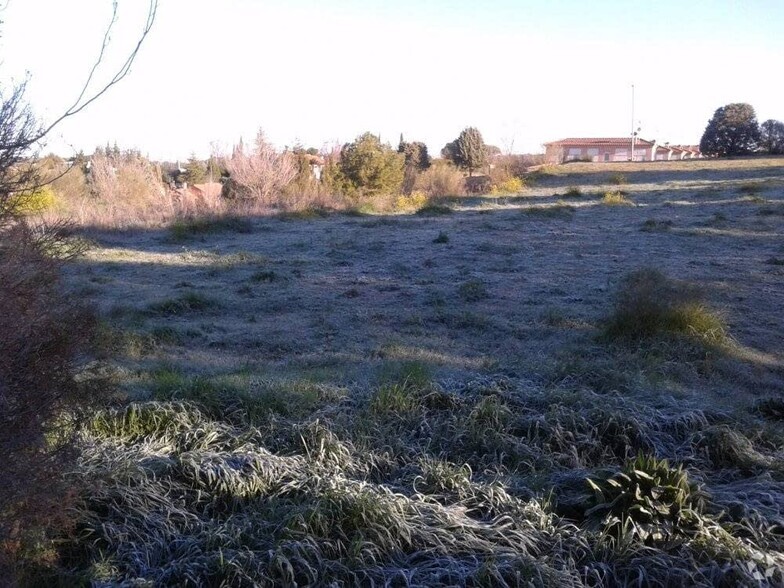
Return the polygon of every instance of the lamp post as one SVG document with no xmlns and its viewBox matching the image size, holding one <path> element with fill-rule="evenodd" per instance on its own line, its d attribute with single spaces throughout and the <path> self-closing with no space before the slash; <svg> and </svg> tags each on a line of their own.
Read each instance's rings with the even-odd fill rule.
<svg viewBox="0 0 784 588">
<path fill-rule="evenodd" d="M 632 95 L 631 122 L 631 152 L 630 161 L 634 162 L 635 154 L 635 144 L 636 134 L 634 125 L 634 121 L 635 91 L 634 84 L 631 85 Z"/>
</svg>

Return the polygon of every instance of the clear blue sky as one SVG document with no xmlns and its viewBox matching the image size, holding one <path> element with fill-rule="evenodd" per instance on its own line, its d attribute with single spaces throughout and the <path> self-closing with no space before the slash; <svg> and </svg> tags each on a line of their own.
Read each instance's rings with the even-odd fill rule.
<svg viewBox="0 0 784 588">
<path fill-rule="evenodd" d="M 138 148 L 156 158 L 186 158 L 192 151 L 206 157 L 213 144 L 225 148 L 241 136 L 252 137 L 260 126 L 278 146 L 300 143 L 319 147 L 326 143 L 348 141 L 367 129 L 395 144 L 401 131 L 408 139 L 425 141 L 435 152 L 467 125 L 478 126 L 488 142 L 520 152 L 538 151 L 544 141 L 575 135 L 624 136 L 631 130 L 630 85 L 636 86 L 636 116 L 644 137 L 679 143 L 697 142 L 712 111 L 729 102 L 750 102 L 761 119 L 784 119 L 784 87 L 779 70 L 784 60 L 784 1 L 560 1 L 364 0 L 160 0 L 159 18 L 128 79 L 83 114 L 61 127 L 48 148 L 66 153 L 70 146 L 88 151 L 107 141 Z M 96 54 L 110 10 L 111 0 L 11 0 L 2 14 L 0 79 L 4 84 L 30 76 L 29 99 L 42 119 L 54 118 L 76 94 Z M 124 54 L 142 25 L 147 0 L 120 0 L 120 13 L 107 66 Z"/>
</svg>

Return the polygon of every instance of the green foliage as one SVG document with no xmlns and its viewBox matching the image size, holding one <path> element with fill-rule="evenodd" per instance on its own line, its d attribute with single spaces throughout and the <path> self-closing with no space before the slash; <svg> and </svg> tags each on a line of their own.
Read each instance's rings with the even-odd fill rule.
<svg viewBox="0 0 784 588">
<path fill-rule="evenodd" d="M 353 143 L 349 143 L 344 146 L 340 156 L 339 167 L 344 190 L 348 195 L 367 196 L 375 196 L 383 194 L 393 194 L 399 191 L 403 181 L 404 173 L 404 157 L 393 150 L 387 144 L 382 144 L 376 136 L 370 133 L 365 133 L 357 138 Z"/>
<path fill-rule="evenodd" d="M 721 156 L 733 156 L 749 154 L 756 150 L 760 140 L 760 130 L 754 109 L 750 104 L 742 103 L 733 103 L 718 108 L 708 123 L 700 142 L 700 149 L 703 154 Z"/>
<path fill-rule="evenodd" d="M 772 119 L 764 121 L 760 126 L 760 146 L 763 150 L 772 155 L 779 155 L 784 154 L 784 122 Z"/>
<path fill-rule="evenodd" d="M 473 173 L 473 171 L 486 164 L 488 154 L 486 145 L 479 130 L 473 127 L 467 127 L 460 134 L 456 140 L 446 145 L 442 150 L 442 156 L 461 168 L 468 170 L 470 177 Z"/>
<path fill-rule="evenodd" d="M 722 317 L 701 303 L 699 291 L 671 280 L 658 270 L 646 268 L 631 273 L 624 277 L 617 292 L 614 309 L 606 321 L 604 332 L 605 337 L 611 340 L 641 340 L 664 336 L 678 336 L 690 338 L 709 344 L 721 344 L 727 340 L 726 327 Z"/>
<path fill-rule="evenodd" d="M 417 171 L 424 171 L 430 167 L 431 161 L 426 144 L 419 142 L 404 142 L 402 136 L 398 148 L 398 153 L 403 154 L 406 168 L 412 168 Z"/>
<path fill-rule="evenodd" d="M 681 467 L 671 468 L 667 460 L 659 460 L 652 456 L 639 455 L 635 459 L 627 463 L 621 471 L 605 478 L 585 479 L 594 496 L 589 499 L 584 521 L 586 527 L 604 534 L 608 538 L 620 544 L 634 538 L 649 544 L 677 539 L 695 532 L 700 522 L 699 516 L 704 506 L 704 496 Z"/>
<path fill-rule="evenodd" d="M 207 165 L 202 161 L 198 159 L 195 155 L 191 155 L 188 161 L 184 167 L 185 171 L 184 176 L 185 181 L 190 185 L 204 183 L 207 179 Z"/>
</svg>

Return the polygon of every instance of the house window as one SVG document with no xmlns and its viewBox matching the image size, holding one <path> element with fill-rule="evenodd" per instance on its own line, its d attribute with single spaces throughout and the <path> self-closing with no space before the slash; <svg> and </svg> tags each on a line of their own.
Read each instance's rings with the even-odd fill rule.
<svg viewBox="0 0 784 588">
<path fill-rule="evenodd" d="M 621 148 L 616 148 L 613 158 L 613 161 L 626 161 L 629 159 L 628 150 Z"/>
<path fill-rule="evenodd" d="M 567 161 L 571 161 L 579 159 L 582 155 L 582 149 L 580 148 L 570 148 L 569 147 L 568 152 L 566 159 Z"/>
<path fill-rule="evenodd" d="M 592 161 L 598 161 L 599 149 L 597 148 L 591 148 L 587 149 L 587 155 L 591 160 Z"/>
</svg>

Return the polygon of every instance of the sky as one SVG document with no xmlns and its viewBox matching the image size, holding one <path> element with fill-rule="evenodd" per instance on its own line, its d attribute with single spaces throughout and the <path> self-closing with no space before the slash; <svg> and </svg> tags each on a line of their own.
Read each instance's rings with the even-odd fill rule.
<svg viewBox="0 0 784 588">
<path fill-rule="evenodd" d="M 784 0 L 622 0 L 473 0 L 160 0 L 157 18 L 128 77 L 83 112 L 57 127 L 44 149 L 65 155 L 109 143 L 139 150 L 155 159 L 175 160 L 227 149 L 241 137 L 252 139 L 260 127 L 277 147 L 300 145 L 318 147 L 347 142 L 368 130 L 395 146 L 400 138 L 423 141 L 434 154 L 468 125 L 479 128 L 486 142 L 515 153 L 541 152 L 543 142 L 571 136 L 628 136 L 632 127 L 632 84 L 634 88 L 634 123 L 643 138 L 674 143 L 697 143 L 714 109 L 733 101 L 753 104 L 759 120 L 784 119 Z M 27 78 L 27 100 L 41 121 L 52 120 L 74 102 L 97 56 L 112 7 L 112 0 L 0 0 L 0 86 L 5 89 Z M 118 0 L 118 15 L 107 54 L 95 81 L 107 80 L 137 40 L 146 16 L 148 0 Z"/>
</svg>

